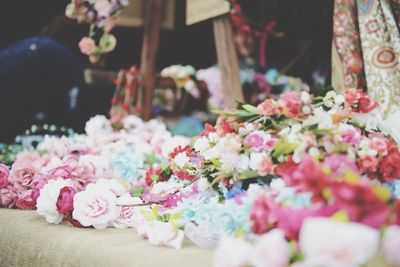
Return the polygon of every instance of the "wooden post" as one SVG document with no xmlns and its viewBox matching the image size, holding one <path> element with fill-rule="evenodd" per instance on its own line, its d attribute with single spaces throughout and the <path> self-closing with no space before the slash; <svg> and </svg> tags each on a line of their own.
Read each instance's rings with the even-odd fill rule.
<svg viewBox="0 0 400 267">
<path fill-rule="evenodd" d="M 221 71 L 224 94 L 224 103 L 226 108 L 233 109 L 237 107 L 237 102 L 244 102 L 244 99 L 240 81 L 240 73 L 237 54 L 236 53 L 231 23 L 227 14 L 213 19 L 214 36 L 217 54 L 218 64 Z"/>
<path fill-rule="evenodd" d="M 152 110 L 153 92 L 155 81 L 155 67 L 157 51 L 158 51 L 160 31 L 161 31 L 164 1 L 162 0 L 146 0 L 145 5 L 145 16 L 144 27 L 143 44 L 141 56 L 141 70 L 143 77 L 143 89 L 141 97 L 142 117 L 145 120 L 149 120 L 152 115 Z"/>
</svg>

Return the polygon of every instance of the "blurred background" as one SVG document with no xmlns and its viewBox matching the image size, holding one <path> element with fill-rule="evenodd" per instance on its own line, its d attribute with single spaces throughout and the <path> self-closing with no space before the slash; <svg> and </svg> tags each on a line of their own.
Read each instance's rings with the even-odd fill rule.
<svg viewBox="0 0 400 267">
<path fill-rule="evenodd" d="M 0 20 L 0 142 L 10 142 L 32 124 L 51 124 L 69 127 L 78 132 L 82 131 L 87 120 L 95 114 L 108 114 L 111 100 L 115 87 L 111 80 L 88 81 L 84 74 L 85 69 L 113 72 L 135 65 L 140 65 L 143 29 L 139 27 L 116 26 L 112 31 L 118 41 L 114 51 L 106 55 L 98 65 L 91 65 L 86 56 L 80 53 L 78 46 L 79 40 L 88 33 L 88 26 L 67 18 L 64 13 L 69 0 L 24 0 L 22 1 L 2 1 Z M 291 0 L 265 1 L 265 6 L 252 5 L 251 0 L 243 1 L 243 9 L 256 19 L 275 20 L 277 35 L 269 38 L 266 49 L 268 60 L 268 67 L 283 71 L 287 75 L 298 77 L 311 86 L 327 85 L 330 81 L 333 0 Z M 157 70 L 176 64 L 190 64 L 197 69 L 209 67 L 217 63 L 211 21 L 206 21 L 190 26 L 185 25 L 185 0 L 175 0 L 173 16 L 173 29 L 162 29 L 159 51 L 157 57 Z"/>
</svg>

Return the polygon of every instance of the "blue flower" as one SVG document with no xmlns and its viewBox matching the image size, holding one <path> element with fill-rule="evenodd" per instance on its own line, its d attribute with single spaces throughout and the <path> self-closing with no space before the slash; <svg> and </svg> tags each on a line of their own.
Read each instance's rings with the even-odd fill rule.
<svg viewBox="0 0 400 267">
<path fill-rule="evenodd" d="M 275 69 L 270 69 L 265 73 L 265 77 L 269 84 L 273 85 L 275 84 L 277 79 L 279 75 L 279 72 Z"/>
<path fill-rule="evenodd" d="M 143 175 L 143 170 L 144 164 L 143 159 L 142 159 L 138 157 L 130 151 L 122 151 L 116 158 L 116 159 L 111 162 L 112 167 L 114 171 L 115 171 L 120 175 L 121 179 L 127 182 L 133 182 Z"/>
<path fill-rule="evenodd" d="M 390 189 L 394 197 L 395 196 L 396 198 L 400 198 L 400 180 L 397 180 L 392 183 L 384 183 L 384 185 Z"/>
</svg>

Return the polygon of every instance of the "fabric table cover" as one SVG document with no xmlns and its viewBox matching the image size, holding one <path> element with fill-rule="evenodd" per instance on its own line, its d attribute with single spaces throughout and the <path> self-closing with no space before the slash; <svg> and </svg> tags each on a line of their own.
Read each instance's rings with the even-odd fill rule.
<svg viewBox="0 0 400 267">
<path fill-rule="evenodd" d="M 102 230 L 76 228 L 68 224 L 54 225 L 48 223 L 34 211 L 26 211 L 7 209 L 0 209 L 0 266 L 86 266 L 102 266 L 161 267 L 177 267 L 182 266 L 201 267 L 212 266 L 213 252 L 188 245 L 184 246 L 180 251 L 170 248 L 154 246 L 147 241 L 140 238 L 133 229 L 120 229 L 110 228 Z"/>
</svg>

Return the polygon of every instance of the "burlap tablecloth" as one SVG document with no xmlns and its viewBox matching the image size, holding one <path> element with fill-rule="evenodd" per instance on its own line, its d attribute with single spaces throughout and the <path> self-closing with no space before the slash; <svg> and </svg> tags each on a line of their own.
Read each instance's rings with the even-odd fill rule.
<svg viewBox="0 0 400 267">
<path fill-rule="evenodd" d="M 25 211 L 5 209 L 0 209 L 0 267 L 23 266 L 41 266 L 45 267 L 52 266 L 120 266 L 143 267 L 178 267 L 182 266 L 199 267 L 212 266 L 212 252 L 192 246 L 187 246 L 179 250 L 151 245 L 147 240 L 143 240 L 131 229 L 107 229 L 103 230 L 87 229 L 79 229 L 66 224 L 62 225 L 50 225 L 34 211 Z"/>
</svg>

